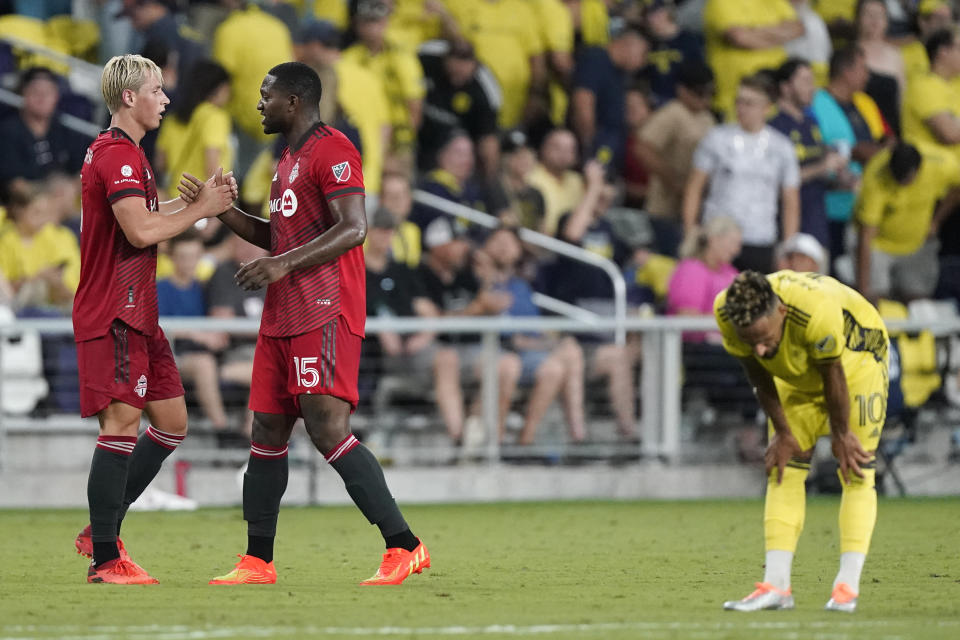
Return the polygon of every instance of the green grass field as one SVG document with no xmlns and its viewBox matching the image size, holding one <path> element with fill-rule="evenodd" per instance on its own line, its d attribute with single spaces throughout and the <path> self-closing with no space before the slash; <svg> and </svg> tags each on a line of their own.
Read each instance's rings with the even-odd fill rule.
<svg viewBox="0 0 960 640">
<path fill-rule="evenodd" d="M 210 587 L 205 581 L 228 570 L 244 547 L 246 532 L 238 509 L 204 510 L 192 513 L 132 513 L 123 536 L 134 558 L 162 581 L 158 586 L 123 587 L 85 584 L 86 561 L 73 553 L 72 538 L 85 522 L 85 512 L 76 510 L 0 511 L 0 638 L 199 640 L 219 638 L 395 637 L 412 638 L 653 638 L 730 639 L 960 638 L 960 500 L 882 500 L 878 526 L 862 584 L 860 609 L 853 615 L 822 612 L 835 572 L 838 553 L 835 499 L 812 499 L 794 568 L 795 611 L 742 614 L 721 611 L 721 601 L 745 595 L 762 576 L 762 506 L 759 501 L 550 503 L 407 507 L 406 516 L 432 552 L 433 568 L 397 587 L 359 587 L 356 583 L 374 573 L 381 552 L 379 535 L 353 508 L 287 508 L 282 511 L 276 561 L 280 579 L 276 586 Z"/>
</svg>

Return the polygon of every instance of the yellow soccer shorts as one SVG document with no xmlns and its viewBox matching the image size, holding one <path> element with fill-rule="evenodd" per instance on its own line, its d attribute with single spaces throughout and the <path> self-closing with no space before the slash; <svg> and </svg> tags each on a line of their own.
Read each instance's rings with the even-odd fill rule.
<svg viewBox="0 0 960 640">
<path fill-rule="evenodd" d="M 854 377 L 848 376 L 847 384 L 850 402 L 849 428 L 858 438 L 865 451 L 876 451 L 885 421 L 889 382 L 886 363 L 871 363 L 858 369 Z M 777 388 L 789 428 L 804 452 L 811 450 L 819 437 L 830 435 L 829 415 L 823 393 L 813 394 L 801 391 L 777 379 Z M 768 422 L 769 436 L 773 435 L 772 424 Z"/>
</svg>

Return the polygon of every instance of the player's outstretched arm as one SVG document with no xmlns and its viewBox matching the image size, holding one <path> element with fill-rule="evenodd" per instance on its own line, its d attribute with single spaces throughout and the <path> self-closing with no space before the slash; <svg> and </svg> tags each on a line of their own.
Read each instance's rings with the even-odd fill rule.
<svg viewBox="0 0 960 640">
<path fill-rule="evenodd" d="M 850 400 L 844 369 L 839 358 L 816 366 L 823 379 L 824 392 L 831 429 L 831 443 L 833 452 L 838 462 L 839 469 L 845 483 L 849 483 L 851 473 L 864 478 L 860 465 L 869 463 L 872 455 L 864 450 L 855 434 L 849 430 Z"/>
<path fill-rule="evenodd" d="M 770 373 L 751 357 L 738 357 L 754 390 L 761 407 L 772 423 L 775 432 L 769 443 L 765 456 L 765 465 L 767 476 L 775 467 L 777 471 L 777 483 L 781 483 L 785 467 L 791 458 L 803 454 L 798 443 L 789 428 L 784 411 L 773 378 Z"/>
<path fill-rule="evenodd" d="M 214 216 L 231 206 L 233 198 L 229 185 L 202 189 L 195 200 L 175 214 L 165 215 L 157 215 L 147 209 L 144 198 L 139 196 L 132 196 L 121 199 L 112 204 L 112 210 L 126 238 L 134 247 L 141 248 L 151 246 L 180 234 L 201 219 Z"/>
<path fill-rule="evenodd" d="M 278 280 L 293 271 L 332 261 L 353 248 L 362 245 L 365 239 L 367 229 L 363 195 L 356 194 L 340 197 L 329 202 L 330 211 L 335 223 L 323 233 L 307 243 L 280 255 L 256 259 L 243 266 L 236 274 L 238 285 L 245 290 L 258 289 Z"/>
</svg>

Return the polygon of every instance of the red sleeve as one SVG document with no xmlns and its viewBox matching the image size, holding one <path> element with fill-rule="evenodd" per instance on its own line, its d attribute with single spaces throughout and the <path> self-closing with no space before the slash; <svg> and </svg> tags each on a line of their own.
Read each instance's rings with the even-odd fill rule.
<svg viewBox="0 0 960 640">
<path fill-rule="evenodd" d="M 333 200 L 348 195 L 361 195 L 365 193 L 364 188 L 360 156 L 357 150 L 349 140 L 340 136 L 333 136 L 325 146 L 324 153 L 319 156 L 315 170 L 320 187 L 327 201 Z"/>
<path fill-rule="evenodd" d="M 100 177 L 104 185 L 108 200 L 112 204 L 126 197 L 135 196 L 146 199 L 146 191 L 143 182 L 143 171 L 141 158 L 137 149 L 127 144 L 112 144 L 103 149 L 97 168 Z"/>
</svg>

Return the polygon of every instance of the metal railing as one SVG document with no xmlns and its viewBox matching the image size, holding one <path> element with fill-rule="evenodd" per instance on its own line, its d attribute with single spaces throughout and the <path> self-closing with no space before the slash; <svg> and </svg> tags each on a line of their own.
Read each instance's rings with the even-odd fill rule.
<svg viewBox="0 0 960 640">
<path fill-rule="evenodd" d="M 680 450 L 682 351 L 682 333 L 686 331 L 705 331 L 717 328 L 712 317 L 658 317 L 628 317 L 622 323 L 609 317 L 588 321 L 572 318 L 542 317 L 432 318 L 369 318 L 365 329 L 370 337 L 384 331 L 403 334 L 427 331 L 445 334 L 478 333 L 482 335 L 481 414 L 487 435 L 485 457 L 491 461 L 498 460 L 500 452 L 497 434 L 498 410 L 497 359 L 500 349 L 500 336 L 507 333 L 534 331 L 552 331 L 574 333 L 589 333 L 622 327 L 627 332 L 641 334 L 643 355 L 639 388 L 642 405 L 641 428 L 643 457 L 657 457 L 668 462 L 677 460 Z M 177 318 L 166 317 L 160 320 L 165 332 L 188 331 L 223 331 L 236 335 L 256 335 L 260 322 L 254 319 Z M 56 319 L 18 319 L 8 324 L 0 324 L 0 337 L 15 336 L 29 330 L 49 335 L 70 335 L 74 329 L 69 318 Z M 960 335 L 960 319 L 953 317 L 930 322 L 902 321 L 888 323 L 891 331 L 930 331 L 936 336 Z M 0 413 L 0 464 L 6 448 L 4 440 L 7 430 L 7 418 Z M 0 340 L 0 362 L 4 356 Z"/>
<path fill-rule="evenodd" d="M 600 268 L 610 277 L 614 292 L 614 333 L 616 343 L 622 345 L 625 341 L 625 322 L 627 317 L 626 286 L 624 278 L 619 268 L 613 261 L 576 246 L 530 229 L 522 228 L 517 231 L 522 241 L 595 268 Z M 486 228 L 496 228 L 502 225 L 496 217 L 448 200 L 422 190 L 415 190 L 413 196 L 415 201 L 452 216 L 461 217 Z M 575 317 L 585 322 L 597 322 L 601 316 L 551 297 L 538 293 L 534 299 L 534 303 L 541 307 L 568 317 Z"/>
</svg>

